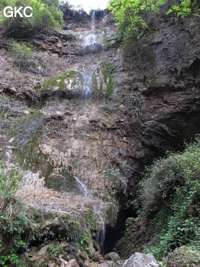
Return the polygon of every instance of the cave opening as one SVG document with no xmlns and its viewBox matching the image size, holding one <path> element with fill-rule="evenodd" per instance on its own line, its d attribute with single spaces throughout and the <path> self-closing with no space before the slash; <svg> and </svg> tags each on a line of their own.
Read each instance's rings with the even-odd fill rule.
<svg viewBox="0 0 200 267">
<path fill-rule="evenodd" d="M 122 208 L 121 208 L 118 213 L 117 219 L 115 225 L 112 227 L 111 225 L 107 225 L 105 231 L 105 238 L 101 253 L 104 255 L 111 252 L 116 250 L 115 247 L 118 241 L 124 236 L 126 228 L 126 220 L 130 217 L 136 217 L 136 211 L 135 211 L 131 208 L 126 209 Z"/>
</svg>

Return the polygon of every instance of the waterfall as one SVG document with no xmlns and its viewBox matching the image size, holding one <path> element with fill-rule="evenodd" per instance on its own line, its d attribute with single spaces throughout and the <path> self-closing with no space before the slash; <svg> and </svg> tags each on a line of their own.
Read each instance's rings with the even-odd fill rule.
<svg viewBox="0 0 200 267">
<path fill-rule="evenodd" d="M 83 50 L 83 54 L 98 53 L 103 50 L 105 40 L 105 36 L 106 32 L 104 29 L 100 29 L 96 30 L 95 23 L 95 18 L 96 12 L 94 9 L 91 14 L 91 31 L 87 33 L 80 35 L 80 45 L 81 45 Z"/>
<path fill-rule="evenodd" d="M 97 232 L 96 237 L 96 241 L 100 246 L 101 250 L 101 254 L 104 255 L 104 248 L 105 234 L 105 223 L 102 224 L 102 228 L 101 230 Z"/>
<path fill-rule="evenodd" d="M 96 242 L 98 243 L 101 249 L 101 254 L 104 255 L 104 249 L 106 233 L 106 214 L 107 206 L 100 198 L 99 201 L 93 204 L 93 210 L 97 224 Z"/>
<path fill-rule="evenodd" d="M 85 184 L 81 181 L 75 176 L 74 177 L 75 179 L 80 186 L 81 186 L 82 190 L 86 197 L 89 193 L 90 193 Z"/>
<path fill-rule="evenodd" d="M 95 11 L 96 10 L 92 11 L 91 18 L 91 24 L 92 30 L 95 30 Z"/>
<path fill-rule="evenodd" d="M 92 80 L 92 73 L 90 76 L 88 75 L 83 74 L 84 80 L 82 91 L 84 99 L 85 98 L 90 98 L 91 94 Z"/>
</svg>

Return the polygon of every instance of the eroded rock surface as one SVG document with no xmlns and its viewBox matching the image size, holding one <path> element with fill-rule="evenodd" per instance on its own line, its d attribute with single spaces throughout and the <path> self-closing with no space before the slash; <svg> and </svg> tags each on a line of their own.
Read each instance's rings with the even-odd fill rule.
<svg viewBox="0 0 200 267">
<path fill-rule="evenodd" d="M 200 37 L 198 26 L 191 26 L 192 19 L 198 23 L 198 18 L 188 19 L 176 23 L 166 18 L 160 18 L 160 27 L 148 36 L 148 40 L 144 41 L 124 52 L 118 45 L 117 37 L 109 35 L 113 43 L 107 47 L 99 49 L 95 42 L 84 54 L 75 34 L 54 32 L 51 36 L 41 35 L 32 41 L 38 48 L 49 52 L 41 52 L 43 56 L 47 57 L 47 62 L 51 62 L 46 69 L 41 66 L 36 66 L 40 73 L 28 70 L 22 71 L 13 68 L 12 59 L 4 48 L 1 49 L 0 58 L 4 65 L 0 69 L 1 132 L 0 141 L 2 146 L 1 161 L 7 167 L 17 165 L 14 156 L 19 150 L 21 159 L 28 170 L 35 174 L 40 171 L 41 175 L 37 177 L 42 182 L 42 186 L 34 185 L 30 177 L 22 185 L 17 194 L 31 206 L 73 215 L 92 210 L 97 214 L 97 224 L 96 231 L 107 224 L 113 225 L 115 221 L 116 209 L 116 203 L 112 201 L 117 197 L 120 201 L 120 206 L 125 206 L 129 193 L 134 197 L 137 191 L 137 184 L 140 178 L 140 172 L 146 164 L 151 163 L 155 157 L 162 156 L 168 150 L 173 151 L 181 148 L 184 140 L 191 140 L 200 130 L 199 118 L 200 112 L 199 84 L 200 72 L 199 48 L 198 44 Z M 71 70 L 80 74 L 78 79 L 79 91 L 88 77 L 91 87 L 99 87 L 88 95 L 74 94 L 69 94 L 69 88 L 59 88 L 58 84 L 44 88 L 48 81 L 67 74 Z M 86 197 L 76 182 L 74 176 L 78 177 L 87 187 L 91 195 Z M 101 68 L 102 64 L 109 67 L 109 74 L 106 78 Z M 108 86 L 112 86 L 111 94 L 106 94 Z M 105 175 L 108 169 L 113 176 L 109 177 Z M 70 85 L 70 90 L 74 93 L 74 87 Z M 96 210 L 105 212 L 98 214 Z M 81 28 L 81 33 L 87 30 Z M 108 31 L 108 25 L 104 25 Z"/>
</svg>

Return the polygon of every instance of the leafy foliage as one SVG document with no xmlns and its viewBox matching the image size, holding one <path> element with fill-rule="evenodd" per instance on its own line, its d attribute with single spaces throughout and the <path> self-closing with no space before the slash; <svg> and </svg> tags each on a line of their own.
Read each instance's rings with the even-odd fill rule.
<svg viewBox="0 0 200 267">
<path fill-rule="evenodd" d="M 178 248 L 173 252 L 168 255 L 163 261 L 163 267 L 172 267 L 170 266 L 177 267 L 182 267 L 189 266 L 198 267 L 200 263 L 200 251 L 197 250 L 196 251 L 194 247 L 189 247 L 183 246 L 179 248 Z"/>
<path fill-rule="evenodd" d="M 192 13 L 196 14 L 199 10 L 198 3 L 197 5 L 196 1 L 186 0 L 181 0 L 183 1 L 179 1 L 179 3 L 174 2 L 174 3 L 171 7 L 167 12 L 167 14 L 174 13 L 175 13 L 178 18 L 183 18 L 190 15 Z"/>
<path fill-rule="evenodd" d="M 182 195 L 184 193 L 182 188 L 188 191 L 192 188 L 197 186 L 200 174 L 200 164 L 199 160 L 200 152 L 200 141 L 189 146 L 185 149 L 184 153 L 173 153 L 169 154 L 166 158 L 162 159 L 156 160 L 152 166 L 146 168 L 145 176 L 143 180 L 140 185 L 141 187 L 141 197 L 143 206 L 149 210 L 151 210 L 153 204 L 155 210 L 155 204 L 159 206 L 163 204 L 162 202 L 167 199 L 172 195 L 177 192 L 181 191 Z"/>
<path fill-rule="evenodd" d="M 19 67 L 24 69 L 25 68 L 26 68 L 32 64 L 33 62 L 34 53 L 33 50 L 24 43 L 19 43 L 15 41 L 12 41 L 10 46 L 10 50 L 11 54 L 14 59 L 14 64 Z"/>
<path fill-rule="evenodd" d="M 109 8 L 114 15 L 115 19 L 119 22 L 117 24 L 122 35 L 124 39 L 124 41 L 129 42 L 132 37 L 136 37 L 138 30 L 147 27 L 147 19 L 143 16 L 141 15 L 145 12 L 152 12 L 152 14 L 156 14 L 157 11 L 158 13 L 158 8 L 153 1 L 133 0 L 134 1 L 124 0 L 111 0 L 111 4 Z"/>
<path fill-rule="evenodd" d="M 27 208 L 19 199 L 15 197 L 15 193 L 17 189 L 20 179 L 20 177 L 16 170 L 12 170 L 9 172 L 5 172 L 3 168 L 1 168 L 0 177 L 0 237 L 1 235 L 0 242 L 0 264 L 6 267 L 5 263 L 9 262 L 12 264 L 19 264 L 19 259 L 16 251 L 23 250 L 27 245 L 26 241 L 21 236 L 30 230 L 30 225 L 31 219 L 27 215 Z M 9 244 L 8 246 L 5 244 Z M 12 248 L 11 250 L 10 245 Z"/>
<path fill-rule="evenodd" d="M 23 42 L 17 42 L 13 40 L 10 43 L 9 50 L 11 55 L 13 59 L 13 63 L 18 67 L 20 71 L 26 70 L 39 74 L 46 74 L 49 70 L 49 66 L 51 65 L 52 61 L 52 57 L 47 53 L 43 52 L 39 52 L 35 53 L 35 50 L 30 46 Z M 36 89 L 40 88 L 40 84 L 39 84 L 34 88 Z"/>
<path fill-rule="evenodd" d="M 150 225 L 152 238 L 149 244 L 150 248 L 148 251 L 159 257 L 166 254 L 177 247 L 184 245 L 192 244 L 198 247 L 200 226 L 199 228 L 199 222 L 200 208 L 199 204 L 200 188 L 199 180 L 200 174 L 200 140 L 197 140 L 196 142 L 188 146 L 183 153 L 171 153 L 166 158 L 155 161 L 153 165 L 147 168 L 144 179 L 140 184 L 140 199 L 144 209 L 143 213 L 150 218 L 151 226 Z"/>
<path fill-rule="evenodd" d="M 198 5 L 196 5 L 196 1 L 186 0 L 175 1 L 159 0 L 153 1 L 155 0 L 144 0 L 146 1 L 140 0 L 110 0 L 110 4 L 109 8 L 117 21 L 117 25 L 125 43 L 130 43 L 134 39 L 138 40 L 140 38 L 144 31 L 148 26 L 151 21 L 155 24 L 158 23 L 156 14 L 160 13 L 160 10 L 163 5 L 167 6 L 166 10 L 166 14 L 173 13 L 179 18 L 183 18 L 195 12 L 199 11 Z"/>
<path fill-rule="evenodd" d="M 57 244 L 58 245 L 49 244 L 48 247 L 48 252 L 54 256 L 56 257 L 63 252 L 63 247 L 61 245 Z"/>
</svg>

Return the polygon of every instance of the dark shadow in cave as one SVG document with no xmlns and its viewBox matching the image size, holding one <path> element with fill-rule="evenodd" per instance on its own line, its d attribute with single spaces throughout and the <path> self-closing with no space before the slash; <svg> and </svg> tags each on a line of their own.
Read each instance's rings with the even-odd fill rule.
<svg viewBox="0 0 200 267">
<path fill-rule="evenodd" d="M 126 209 L 122 209 L 118 212 L 118 216 L 116 222 L 116 223 L 113 227 L 109 225 L 106 226 L 106 232 L 104 244 L 102 251 L 103 256 L 104 255 L 110 252 L 114 251 L 114 248 L 117 242 L 120 238 L 124 236 L 126 228 L 126 222 L 127 218 L 132 217 L 136 217 L 136 212 L 134 211 L 130 208 Z"/>
</svg>

